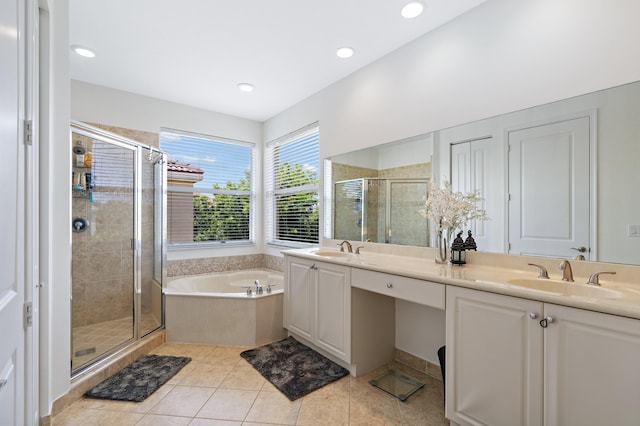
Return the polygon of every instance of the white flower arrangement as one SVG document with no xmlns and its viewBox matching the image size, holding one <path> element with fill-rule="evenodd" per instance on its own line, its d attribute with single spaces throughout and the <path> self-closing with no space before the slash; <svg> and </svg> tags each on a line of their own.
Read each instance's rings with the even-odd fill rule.
<svg viewBox="0 0 640 426">
<path fill-rule="evenodd" d="M 430 183 L 429 193 L 425 201 L 425 208 L 418 211 L 421 215 L 434 221 L 436 226 L 439 231 L 449 230 L 450 231 L 461 229 L 472 220 L 489 220 L 485 210 L 478 206 L 483 200 L 480 196 L 479 191 L 475 191 L 466 193 L 458 192 L 453 192 L 449 180 L 443 179 L 443 188 L 439 188 L 436 181 L 433 178 Z"/>
</svg>

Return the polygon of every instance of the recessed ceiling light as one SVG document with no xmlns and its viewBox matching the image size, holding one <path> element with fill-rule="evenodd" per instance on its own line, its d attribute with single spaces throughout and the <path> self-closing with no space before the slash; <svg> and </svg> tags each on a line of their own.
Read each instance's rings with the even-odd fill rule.
<svg viewBox="0 0 640 426">
<path fill-rule="evenodd" d="M 239 83 L 237 86 L 241 91 L 246 92 L 252 92 L 255 88 L 255 86 L 253 84 L 244 82 L 246 83 Z"/>
<path fill-rule="evenodd" d="M 423 12 L 424 8 L 424 3 L 417 1 L 412 1 L 404 6 L 401 11 L 401 14 L 403 17 L 408 19 L 417 17 Z"/>
<path fill-rule="evenodd" d="M 354 55 L 354 49 L 350 47 L 341 47 L 336 51 L 336 55 L 341 58 L 348 58 Z"/>
<path fill-rule="evenodd" d="M 94 52 L 91 50 L 85 47 L 78 45 L 71 45 L 71 50 L 75 53 L 81 56 L 89 58 L 92 58 L 96 56 Z"/>
</svg>

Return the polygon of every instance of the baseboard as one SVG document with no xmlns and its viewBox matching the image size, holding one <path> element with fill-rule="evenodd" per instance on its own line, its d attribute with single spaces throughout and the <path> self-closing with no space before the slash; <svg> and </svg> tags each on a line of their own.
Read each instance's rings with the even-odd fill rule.
<svg viewBox="0 0 640 426">
<path fill-rule="evenodd" d="M 136 360 L 164 343 L 166 339 L 166 333 L 163 328 L 149 335 L 119 352 L 114 354 L 113 358 L 95 368 L 83 373 L 72 380 L 70 389 L 67 393 L 53 402 L 52 406 L 51 415 L 40 418 L 40 426 L 49 426 L 51 423 L 51 418 L 57 415 L 74 402 L 80 399 L 86 391 L 122 369 Z"/>
<path fill-rule="evenodd" d="M 406 365 L 418 371 L 425 373 L 436 380 L 442 382 L 443 380 L 440 366 L 418 357 L 414 355 L 396 348 L 395 347 L 394 359 L 398 362 Z"/>
</svg>

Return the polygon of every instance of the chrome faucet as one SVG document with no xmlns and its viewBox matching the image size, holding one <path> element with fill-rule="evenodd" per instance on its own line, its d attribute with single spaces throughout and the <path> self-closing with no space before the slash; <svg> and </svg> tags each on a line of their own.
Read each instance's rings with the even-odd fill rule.
<svg viewBox="0 0 640 426">
<path fill-rule="evenodd" d="M 349 241 L 345 240 L 338 244 L 336 244 L 340 246 L 340 252 L 344 252 L 344 245 L 346 244 L 348 252 L 351 253 L 353 253 L 353 249 L 351 244 Z"/>
<path fill-rule="evenodd" d="M 563 280 L 564 281 L 573 282 L 574 280 L 571 266 L 568 260 L 563 260 L 560 265 L 559 269 L 563 271 L 562 281 Z"/>
<path fill-rule="evenodd" d="M 256 290 L 256 294 L 261 294 L 263 293 L 263 289 L 261 283 L 260 284 L 259 280 L 255 280 L 254 285 L 255 283 Z"/>
</svg>

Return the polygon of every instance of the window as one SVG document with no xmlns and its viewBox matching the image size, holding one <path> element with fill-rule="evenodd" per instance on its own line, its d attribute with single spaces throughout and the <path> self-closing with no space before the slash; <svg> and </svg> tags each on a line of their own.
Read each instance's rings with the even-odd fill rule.
<svg viewBox="0 0 640 426">
<path fill-rule="evenodd" d="M 253 238 L 252 222 L 253 210 L 253 195 L 252 197 L 255 144 L 167 129 L 162 129 L 160 136 L 160 147 L 168 155 L 167 176 L 167 219 L 168 241 L 171 246 L 236 242 L 251 242 Z"/>
<path fill-rule="evenodd" d="M 319 240 L 319 205 L 318 201 L 319 179 L 319 131 L 317 122 L 284 137 L 268 143 L 266 147 L 266 186 L 267 194 L 265 207 L 267 216 L 266 225 L 266 235 L 268 243 L 290 246 L 309 244 L 317 244 Z"/>
</svg>

